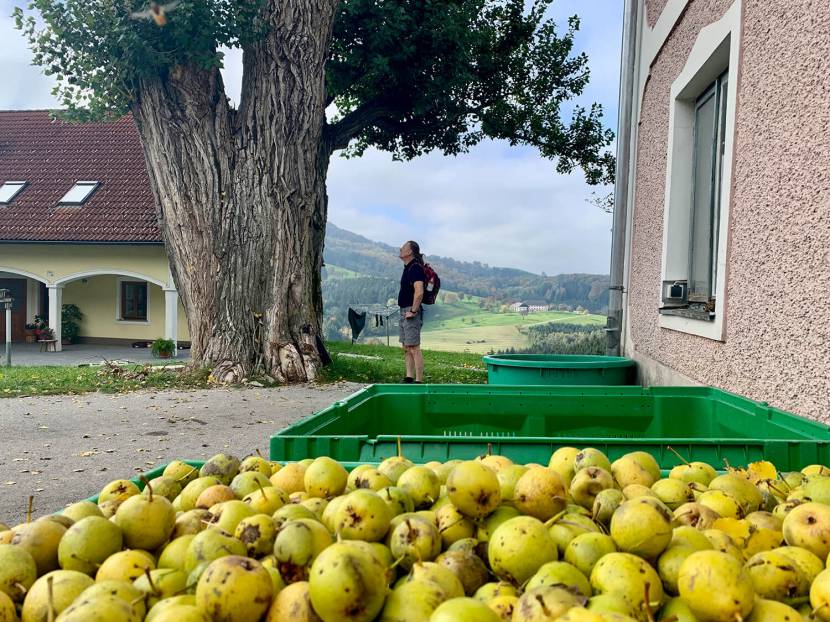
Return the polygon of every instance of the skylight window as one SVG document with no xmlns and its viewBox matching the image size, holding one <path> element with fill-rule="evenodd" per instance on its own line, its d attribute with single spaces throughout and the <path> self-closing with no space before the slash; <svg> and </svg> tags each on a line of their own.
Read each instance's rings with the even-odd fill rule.
<svg viewBox="0 0 830 622">
<path fill-rule="evenodd" d="M 28 182 L 24 181 L 7 181 L 0 186 L 0 205 L 9 204 L 24 188 Z"/>
<path fill-rule="evenodd" d="M 87 200 L 100 184 L 96 181 L 79 181 L 65 194 L 59 202 L 62 205 L 81 205 Z"/>
</svg>

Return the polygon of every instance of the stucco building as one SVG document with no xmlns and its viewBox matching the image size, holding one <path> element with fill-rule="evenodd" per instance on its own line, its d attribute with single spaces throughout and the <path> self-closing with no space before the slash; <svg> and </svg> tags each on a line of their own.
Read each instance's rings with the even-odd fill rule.
<svg viewBox="0 0 830 622">
<path fill-rule="evenodd" d="M 83 315 L 80 327 L 80 341 L 115 344 L 162 338 L 188 341 L 187 321 L 169 270 L 138 136 L 131 118 L 126 117 L 116 122 L 78 125 L 52 120 L 48 111 L 0 111 L 0 289 L 10 289 L 15 300 L 12 316 L 12 341 L 24 341 L 27 324 L 32 323 L 37 315 L 46 317 L 60 344 L 60 313 L 63 304 L 76 304 Z M 0 324 L 0 342 L 5 340 L 5 326 Z"/>
<path fill-rule="evenodd" d="M 630 116 L 623 110 L 621 121 L 632 130 L 627 150 L 621 151 L 621 175 L 627 189 L 616 197 L 625 214 L 622 351 L 639 362 L 644 384 L 707 384 L 734 391 L 813 418 L 830 419 L 830 292 L 826 280 L 830 270 L 830 86 L 827 75 L 830 50 L 830 3 L 803 0 L 628 0 L 626 7 L 633 58 L 627 58 L 631 73 L 623 72 L 622 102 L 630 95 Z"/>
</svg>

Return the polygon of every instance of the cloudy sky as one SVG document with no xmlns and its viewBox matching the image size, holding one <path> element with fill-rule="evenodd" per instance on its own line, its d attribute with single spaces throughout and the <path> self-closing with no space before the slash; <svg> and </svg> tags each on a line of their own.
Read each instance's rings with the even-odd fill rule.
<svg viewBox="0 0 830 622">
<path fill-rule="evenodd" d="M 572 272 L 607 273 L 609 266 L 611 217 L 587 202 L 593 189 L 587 186 L 580 171 L 568 176 L 558 175 L 552 162 L 540 158 L 534 149 L 507 146 L 504 142 L 486 141 L 464 155 L 452 158 L 435 153 L 406 163 L 393 162 L 387 154 L 371 150 L 361 159 L 333 158 L 329 176 L 330 222 L 370 238 L 394 245 L 408 239 L 418 240 L 425 252 L 466 260 L 553 274 Z M 604 106 L 606 125 L 615 130 L 623 0 L 555 0 L 549 13 L 564 29 L 568 15 L 579 14 L 583 23 L 576 40 L 578 50 L 587 52 L 593 79 L 578 102 L 586 106 L 595 101 Z M 0 109 L 30 109 L 55 107 L 51 81 L 30 65 L 31 54 L 9 16 L 16 2 L 0 0 L 0 75 L 4 76 L 0 97 Z M 230 54 L 225 72 L 228 92 L 233 99 L 238 91 L 241 68 L 238 55 Z"/>
</svg>

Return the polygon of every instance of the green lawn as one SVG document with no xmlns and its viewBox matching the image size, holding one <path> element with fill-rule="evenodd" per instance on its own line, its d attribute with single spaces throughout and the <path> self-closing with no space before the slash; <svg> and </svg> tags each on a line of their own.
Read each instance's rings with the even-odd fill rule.
<svg viewBox="0 0 830 622">
<path fill-rule="evenodd" d="M 397 383 L 404 377 L 405 371 L 402 349 L 397 347 L 366 345 L 352 345 L 346 342 L 329 342 L 327 346 L 333 358 L 333 365 L 324 371 L 324 380 L 330 381 L 345 380 L 369 383 Z M 424 351 L 426 381 L 432 383 L 454 383 L 477 384 L 486 383 L 487 373 L 480 355 L 455 352 Z"/>
<path fill-rule="evenodd" d="M 422 333 L 422 343 L 425 348 L 435 350 L 484 354 L 488 352 L 504 350 L 512 347 L 517 348 L 528 347 L 527 337 L 519 331 L 519 327 L 556 322 L 560 323 L 603 326 L 606 320 L 605 316 L 554 311 L 535 313 L 524 316 L 517 313 L 493 313 L 480 309 L 477 303 L 469 303 L 465 300 L 457 303 L 436 305 L 427 310 L 424 329 Z"/>
<path fill-rule="evenodd" d="M 335 279 L 348 279 L 360 277 L 365 275 L 359 273 L 348 269 L 333 265 L 327 264 L 325 268 L 329 277 Z"/>
<path fill-rule="evenodd" d="M 522 315 L 518 313 L 493 313 L 485 310 L 479 309 L 477 304 L 466 305 L 471 309 L 466 313 L 455 304 L 449 305 L 436 305 L 427 310 L 424 332 L 451 329 L 458 329 L 485 326 L 525 326 L 553 322 L 570 323 L 588 325 L 604 325 L 606 321 L 605 316 L 554 311 L 533 313 L 526 315 Z M 441 307 L 450 307 L 446 311 Z"/>
<path fill-rule="evenodd" d="M 426 331 L 422 332 L 422 346 L 426 349 L 458 353 L 462 352 L 484 354 L 492 351 L 496 352 L 510 348 L 519 348 L 528 346 L 527 337 L 520 333 L 515 325 L 497 325 L 495 326 L 482 326 Z"/>
<path fill-rule="evenodd" d="M 205 388 L 209 386 L 207 372 L 194 372 L 178 369 L 165 370 L 161 367 L 145 367 L 133 365 L 113 370 L 100 367 L 64 367 L 56 366 L 0 368 L 0 397 L 12 397 L 61 394 L 78 394 L 90 392 L 120 393 L 144 389 Z M 361 383 L 398 383 L 405 374 L 402 350 L 398 347 L 352 345 L 346 342 L 332 342 L 327 344 L 334 363 L 322 373 L 321 382 L 344 380 Z M 426 377 L 430 383 L 486 383 L 486 371 L 480 356 L 472 354 L 427 351 L 425 355 Z"/>
<path fill-rule="evenodd" d="M 107 393 L 125 392 L 148 388 L 157 389 L 207 387 L 207 374 L 176 370 L 166 370 L 162 367 L 148 368 L 133 365 L 111 371 L 101 367 L 88 367 L 52 366 L 0 368 L 0 397 L 10 397 L 59 394 L 75 394 L 99 391 Z"/>
</svg>

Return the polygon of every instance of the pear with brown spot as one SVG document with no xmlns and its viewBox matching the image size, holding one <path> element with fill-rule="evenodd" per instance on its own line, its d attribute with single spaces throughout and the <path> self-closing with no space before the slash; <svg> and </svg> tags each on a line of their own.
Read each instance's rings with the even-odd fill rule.
<svg viewBox="0 0 830 622">
<path fill-rule="evenodd" d="M 196 598 L 197 606 L 209 615 L 213 622 L 258 622 L 269 608 L 273 595 L 273 582 L 267 570 L 257 561 L 242 556 L 228 556 L 213 561 L 200 578 L 196 588 Z"/>
</svg>

